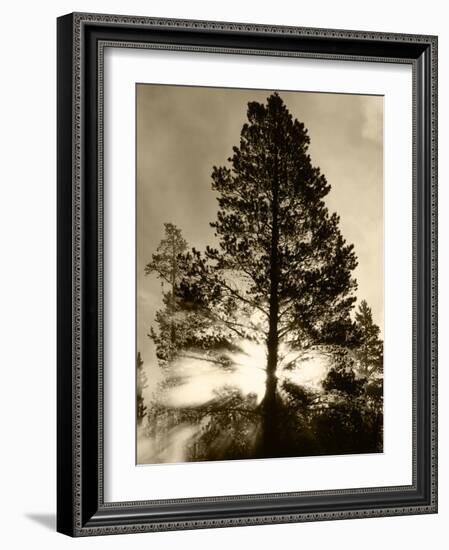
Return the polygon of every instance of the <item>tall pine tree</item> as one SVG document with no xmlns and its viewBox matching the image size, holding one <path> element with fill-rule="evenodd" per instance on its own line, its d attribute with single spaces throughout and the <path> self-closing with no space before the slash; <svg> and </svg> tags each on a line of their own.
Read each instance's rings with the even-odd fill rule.
<svg viewBox="0 0 449 550">
<path fill-rule="evenodd" d="M 308 151 L 310 139 L 303 123 L 293 118 L 280 96 L 274 92 L 265 103 L 249 102 L 247 112 L 247 121 L 242 128 L 239 147 L 234 147 L 228 167 L 213 167 L 212 186 L 217 195 L 219 209 L 216 221 L 212 223 L 219 245 L 215 248 L 208 247 L 204 255 L 195 250 L 185 256 L 188 275 L 180 284 L 184 299 L 193 301 L 241 337 L 258 339 L 266 344 L 266 388 L 261 407 L 263 422 L 263 453 L 268 455 L 275 444 L 276 432 L 277 372 L 281 342 L 298 350 L 315 343 L 334 343 L 346 345 L 353 325 L 349 315 L 355 301 L 353 293 L 357 285 L 351 274 L 358 263 L 352 245 L 347 244 L 339 229 L 339 216 L 329 213 L 324 200 L 331 188 L 319 168 L 313 166 Z"/>
</svg>

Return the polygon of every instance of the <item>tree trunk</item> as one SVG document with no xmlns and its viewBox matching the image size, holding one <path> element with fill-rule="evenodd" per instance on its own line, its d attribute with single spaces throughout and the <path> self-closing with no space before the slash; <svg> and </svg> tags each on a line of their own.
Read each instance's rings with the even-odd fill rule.
<svg viewBox="0 0 449 550">
<path fill-rule="evenodd" d="M 267 344 L 267 368 L 266 389 L 262 404 L 262 439 L 261 452 L 263 456 L 276 456 L 278 427 L 277 416 L 277 401 L 276 396 L 277 382 L 276 369 L 277 371 L 279 339 L 278 326 L 279 304 L 279 280 L 280 276 L 279 255 L 279 192 L 278 159 L 276 155 L 272 192 L 272 224 L 270 268 L 269 326 Z"/>
<path fill-rule="evenodd" d="M 262 404 L 262 437 L 261 454 L 266 457 L 276 455 L 278 426 L 277 415 L 277 400 L 276 396 L 277 388 L 277 378 L 276 374 L 277 360 L 277 352 L 278 346 L 274 343 L 268 347 L 267 369 L 266 386 L 265 393 Z"/>
</svg>

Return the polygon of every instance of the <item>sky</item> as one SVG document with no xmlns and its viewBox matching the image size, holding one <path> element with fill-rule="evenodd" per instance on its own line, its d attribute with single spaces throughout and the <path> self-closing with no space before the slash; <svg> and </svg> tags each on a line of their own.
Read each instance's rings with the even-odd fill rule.
<svg viewBox="0 0 449 550">
<path fill-rule="evenodd" d="M 155 276 L 144 276 L 144 267 L 150 260 L 164 234 L 164 222 L 172 222 L 180 228 L 189 245 L 201 250 L 214 242 L 213 230 L 208 224 L 216 219 L 217 207 L 216 196 L 211 187 L 211 167 L 226 165 L 234 145 L 238 145 L 241 127 L 246 122 L 247 101 L 265 102 L 272 90 L 258 90 L 178 86 L 138 83 L 136 93 L 137 150 L 136 162 L 137 182 L 137 346 L 147 367 L 155 361 L 153 345 L 147 335 L 154 320 L 154 314 L 161 305 L 161 287 Z M 330 212 L 337 212 L 340 217 L 340 229 L 347 242 L 354 245 L 359 264 L 353 274 L 358 281 L 357 300 L 366 299 L 373 312 L 373 319 L 383 331 L 383 97 L 377 96 L 282 91 L 278 90 L 293 117 L 304 123 L 310 137 L 309 152 L 314 166 L 319 166 L 332 188 L 325 200 Z"/>
</svg>

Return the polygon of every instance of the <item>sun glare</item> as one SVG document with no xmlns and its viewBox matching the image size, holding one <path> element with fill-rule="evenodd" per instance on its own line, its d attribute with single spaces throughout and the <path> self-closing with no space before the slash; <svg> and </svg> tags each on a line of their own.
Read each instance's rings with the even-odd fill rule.
<svg viewBox="0 0 449 550">
<path fill-rule="evenodd" d="M 166 405 L 174 407 L 187 406 L 196 406 L 209 402 L 215 398 L 220 389 L 227 387 L 238 389 L 244 397 L 252 394 L 256 396 L 256 403 L 260 404 L 265 392 L 266 368 L 266 349 L 264 345 L 248 341 L 241 341 L 238 352 L 226 354 L 232 368 L 224 368 L 206 355 L 202 355 L 197 352 L 189 356 L 178 359 L 173 367 L 173 373 L 180 383 L 166 392 L 164 401 Z M 328 367 L 326 358 L 316 352 L 311 352 L 292 362 L 295 354 L 282 344 L 279 354 L 283 359 L 279 368 L 278 377 L 280 381 L 287 379 L 296 384 L 319 390 Z"/>
</svg>

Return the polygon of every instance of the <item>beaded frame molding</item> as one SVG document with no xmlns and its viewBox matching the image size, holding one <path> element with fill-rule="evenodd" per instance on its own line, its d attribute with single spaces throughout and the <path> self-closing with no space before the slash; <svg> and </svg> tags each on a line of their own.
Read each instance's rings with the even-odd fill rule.
<svg viewBox="0 0 449 550">
<path fill-rule="evenodd" d="M 437 513 L 437 37 L 432 36 L 260 25 L 96 14 L 75 13 L 58 18 L 58 170 L 58 394 L 57 531 L 72 536 L 81 536 L 278 523 L 429 513 Z M 103 118 L 103 55 L 105 46 L 121 48 L 141 48 L 260 55 L 410 64 L 413 72 L 413 263 L 413 407 L 413 469 L 411 485 L 339 490 L 156 500 L 129 502 L 105 502 L 103 494 Z"/>
</svg>

